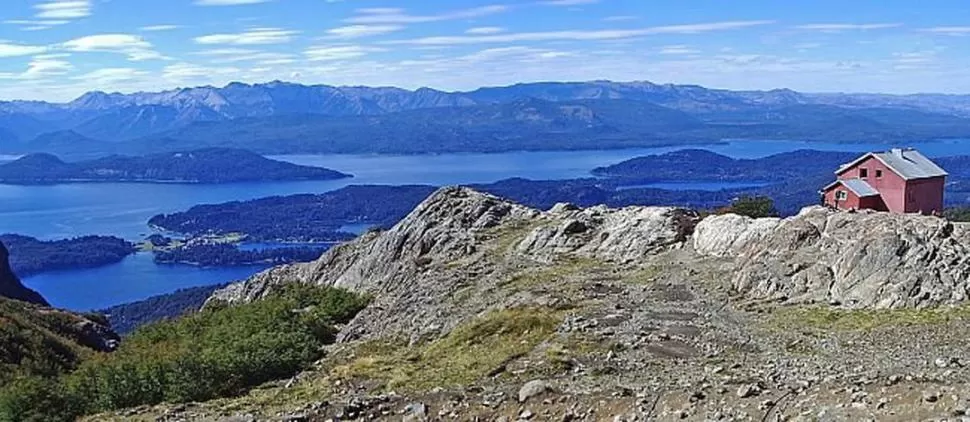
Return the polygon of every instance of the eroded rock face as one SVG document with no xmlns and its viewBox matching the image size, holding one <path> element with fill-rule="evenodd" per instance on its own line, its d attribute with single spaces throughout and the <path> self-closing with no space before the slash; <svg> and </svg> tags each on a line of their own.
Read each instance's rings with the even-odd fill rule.
<svg viewBox="0 0 970 422">
<path fill-rule="evenodd" d="M 737 217 L 720 216 L 700 224 L 693 242 L 699 253 L 718 256 L 736 256 L 737 271 L 731 282 L 735 291 L 754 299 L 773 299 L 797 303 L 827 303 L 856 308 L 883 308 L 920 307 L 958 303 L 967 300 L 970 272 L 970 238 L 963 227 L 940 218 L 882 213 L 852 213 L 831 211 L 818 207 L 804 209 L 799 215 L 773 224 L 753 222 Z"/>
<path fill-rule="evenodd" d="M 9 263 L 9 255 L 8 251 L 4 245 L 0 242 L 0 296 L 31 303 L 47 306 L 48 302 L 37 292 L 26 287 L 20 281 L 13 272 Z"/>
<path fill-rule="evenodd" d="M 612 209 L 602 206 L 580 209 L 568 204 L 559 204 L 536 220 L 536 227 L 516 247 L 516 252 L 549 260 L 564 253 L 573 253 L 586 256 L 623 262 L 633 261 L 646 255 L 683 244 L 694 230 L 699 217 L 695 212 L 680 208 L 666 207 L 629 207 L 621 209 Z"/>
<path fill-rule="evenodd" d="M 758 243 L 773 231 L 780 222 L 780 218 L 765 218 L 755 219 L 745 216 L 732 214 L 705 217 L 696 227 L 693 238 L 693 245 L 695 250 L 702 255 L 721 257 L 733 257 L 739 255 L 748 248 Z"/>
</svg>

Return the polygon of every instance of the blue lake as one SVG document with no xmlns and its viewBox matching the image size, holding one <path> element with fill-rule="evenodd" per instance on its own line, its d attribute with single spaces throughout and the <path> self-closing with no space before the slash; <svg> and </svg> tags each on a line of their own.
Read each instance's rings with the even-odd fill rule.
<svg viewBox="0 0 970 422">
<path fill-rule="evenodd" d="M 352 180 L 228 184 L 224 185 L 126 184 L 71 184 L 47 186 L 22 186 L 0 185 L 0 233 L 18 233 L 46 239 L 54 239 L 90 234 L 106 234 L 137 240 L 150 233 L 145 222 L 155 214 L 176 212 L 198 204 L 254 199 L 267 196 L 326 192 L 352 184 L 421 184 L 438 185 L 484 183 L 515 177 L 542 180 L 588 177 L 591 169 L 636 157 L 689 148 L 681 146 L 603 151 L 519 152 L 492 154 L 452 154 L 409 156 L 356 155 L 303 155 L 274 157 L 296 163 L 323 166 L 356 175 Z M 228 268 L 198 268 L 189 266 L 152 264 L 150 255 L 139 254 L 114 265 L 95 269 L 48 273 L 26 278 L 25 283 L 41 292 L 56 306 L 80 310 L 99 308 L 170 292 L 179 288 L 220 283 L 245 278 L 263 268 L 258 267 Z M 691 146 L 738 158 L 754 158 L 801 149 L 857 152 L 886 149 L 888 145 L 811 143 L 796 141 L 733 141 L 713 145 Z M 970 141 L 949 140 L 936 142 L 910 144 L 931 156 L 970 155 Z M 689 184 L 665 188 L 697 189 L 699 185 Z M 368 227 L 347 227 L 357 233 Z M 707 185 L 704 190 L 716 190 L 717 186 Z"/>
</svg>

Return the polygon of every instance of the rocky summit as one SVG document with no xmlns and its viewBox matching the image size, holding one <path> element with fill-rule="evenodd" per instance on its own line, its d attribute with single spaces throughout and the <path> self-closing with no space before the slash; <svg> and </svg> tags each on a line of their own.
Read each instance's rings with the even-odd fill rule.
<svg viewBox="0 0 970 422">
<path fill-rule="evenodd" d="M 214 293 L 205 306 L 217 307 L 259 300 L 280 286 L 291 283 L 342 287 L 371 296 L 370 305 L 339 330 L 337 341 L 312 368 L 290 379 L 268 384 L 237 398 L 189 405 L 146 407 L 94 418 L 134 420 L 329 420 L 633 421 L 652 420 L 743 421 L 792 420 L 937 420 L 964 417 L 970 408 L 970 353 L 961 340 L 968 335 L 966 227 L 939 218 L 871 213 L 850 213 L 810 207 L 790 219 L 756 219 L 730 214 L 704 217 L 690 210 L 668 207 L 580 208 L 564 203 L 543 212 L 469 189 L 450 187 L 437 191 L 391 230 L 371 232 L 327 252 L 316 262 L 278 267 Z"/>
</svg>

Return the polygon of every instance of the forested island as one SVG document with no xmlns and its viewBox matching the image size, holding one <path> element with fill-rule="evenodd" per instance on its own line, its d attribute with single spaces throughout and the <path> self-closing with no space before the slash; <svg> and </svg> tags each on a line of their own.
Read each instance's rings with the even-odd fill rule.
<svg viewBox="0 0 970 422">
<path fill-rule="evenodd" d="M 44 153 L 29 154 L 11 162 L 0 165 L 0 183 L 13 184 L 36 184 L 82 182 L 147 182 L 170 183 L 222 183 L 264 181 L 331 180 L 352 177 L 349 175 L 326 168 L 305 166 L 269 159 L 250 151 L 226 148 L 209 148 L 190 151 L 139 156 L 114 155 L 86 161 L 66 162 L 53 155 Z"/>
<path fill-rule="evenodd" d="M 49 241 L 44 241 L 25 236 L 13 234 L 2 234 L 0 240 L 8 247 L 10 254 L 10 264 L 15 273 L 22 277 L 49 271 L 91 268 L 115 263 L 136 252 L 135 246 L 126 240 L 109 236 L 87 236 L 61 240 Z"/>
<path fill-rule="evenodd" d="M 310 246 L 288 247 L 277 247 L 254 250 L 244 250 L 234 243 L 204 243 L 173 247 L 175 248 L 156 250 L 154 254 L 154 262 L 162 264 L 187 264 L 207 267 L 253 265 L 260 264 L 277 265 L 295 262 L 308 262 L 318 258 L 333 244 L 322 244 Z"/>
<path fill-rule="evenodd" d="M 264 198 L 248 201 L 236 201 L 220 204 L 195 206 L 184 212 L 153 216 L 148 224 L 156 229 L 183 234 L 192 237 L 238 233 L 246 234 L 248 240 L 258 242 L 332 242 L 353 239 L 355 235 L 342 230 L 343 226 L 353 224 L 366 224 L 385 227 L 393 224 L 436 189 L 431 186 L 376 186 L 351 186 L 323 194 L 305 194 Z"/>
</svg>

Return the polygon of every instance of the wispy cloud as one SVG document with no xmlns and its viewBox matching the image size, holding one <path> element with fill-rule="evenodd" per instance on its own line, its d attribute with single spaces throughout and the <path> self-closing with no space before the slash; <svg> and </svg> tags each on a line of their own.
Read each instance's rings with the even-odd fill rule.
<svg viewBox="0 0 970 422">
<path fill-rule="evenodd" d="M 408 15 L 404 9 L 394 8 L 365 8 L 357 10 L 358 15 L 344 20 L 349 23 L 362 24 L 409 24 L 433 22 L 481 17 L 501 13 L 507 11 L 510 7 L 503 5 L 491 5 L 481 7 L 459 10 L 430 15 Z"/>
<path fill-rule="evenodd" d="M 814 24 L 807 24 L 794 26 L 796 29 L 829 32 L 836 32 L 856 30 L 872 30 L 894 28 L 904 26 L 900 23 L 867 23 L 863 24 L 849 23 L 818 23 Z"/>
<path fill-rule="evenodd" d="M 370 53 L 384 51 L 383 49 L 356 45 L 345 45 L 341 46 L 321 46 L 308 48 L 304 53 L 308 61 L 335 61 L 352 59 L 365 56 Z"/>
<path fill-rule="evenodd" d="M 132 80 L 148 75 L 148 72 L 133 68 L 103 68 L 70 78 L 74 80 L 82 81 L 89 86 L 99 86 L 115 84 Z"/>
<path fill-rule="evenodd" d="M 91 14 L 91 1 L 87 0 L 56 0 L 39 3 L 33 7 L 37 10 L 36 18 L 41 19 L 56 19 L 60 20 L 84 18 Z"/>
<path fill-rule="evenodd" d="M 169 25 L 155 25 L 145 26 L 138 28 L 142 31 L 151 32 L 163 31 L 167 31 L 174 30 L 180 28 L 180 25 L 173 25 L 167 24 Z"/>
<path fill-rule="evenodd" d="M 957 36 L 966 36 L 970 35 L 970 26 L 942 26 L 938 27 L 927 28 L 920 31 L 924 32 L 938 34 L 942 35 Z"/>
<path fill-rule="evenodd" d="M 658 52 L 661 54 L 670 55 L 678 55 L 695 54 L 700 52 L 685 45 L 668 45 L 660 48 Z"/>
<path fill-rule="evenodd" d="M 326 32 L 330 37 L 337 38 L 343 38 L 348 39 L 375 36 L 403 30 L 406 27 L 399 25 L 351 25 L 331 29 Z"/>
<path fill-rule="evenodd" d="M 602 19 L 606 22 L 611 22 L 630 21 L 639 19 L 639 17 L 632 15 L 615 15 L 613 16 L 609 16 Z"/>
<path fill-rule="evenodd" d="M 299 31 L 288 30 L 276 28 L 257 28 L 245 32 L 229 34 L 214 34 L 197 37 L 193 40 L 198 44 L 215 44 L 238 45 L 282 44 L 290 42 L 294 35 L 298 35 Z"/>
<path fill-rule="evenodd" d="M 211 57 L 210 62 L 215 63 L 259 62 L 287 63 L 292 62 L 294 58 L 293 54 L 264 51 L 251 49 L 233 48 L 226 48 L 222 49 L 211 49 L 192 53 L 193 55 L 206 56 Z"/>
<path fill-rule="evenodd" d="M 600 2 L 600 0 L 547 0 L 539 2 L 541 4 L 553 6 L 575 6 L 580 5 L 595 4 Z"/>
<path fill-rule="evenodd" d="M 13 57 L 35 55 L 47 51 L 47 47 L 30 45 L 17 44 L 13 44 L 2 41 L 0 41 L 0 58 L 5 57 Z"/>
<path fill-rule="evenodd" d="M 23 73 L 23 78 L 28 79 L 39 79 L 47 77 L 66 74 L 72 71 L 74 67 L 70 62 L 58 58 L 35 56 L 28 64 L 28 69 Z"/>
<path fill-rule="evenodd" d="M 663 34 L 695 34 L 709 32 L 739 29 L 770 24 L 775 21 L 763 20 L 756 21 L 734 21 L 697 24 L 674 25 L 624 30 L 581 30 L 511 33 L 506 34 L 428 37 L 404 40 L 389 41 L 388 44 L 436 45 L 453 45 L 491 43 L 551 41 L 580 41 L 613 40 Z"/>
<path fill-rule="evenodd" d="M 74 20 L 90 16 L 92 7 L 90 0 L 57 0 L 53 1 L 45 1 L 34 5 L 35 13 L 33 19 L 9 19 L 2 22 L 6 24 L 17 25 L 22 27 L 21 29 L 27 31 L 33 31 L 49 29 L 58 26 L 67 24 Z"/>
<path fill-rule="evenodd" d="M 104 52 L 126 54 L 131 61 L 140 61 L 158 59 L 165 59 L 166 57 L 153 50 L 153 45 L 139 36 L 128 34 L 97 34 L 78 38 L 70 40 L 62 44 L 63 48 L 69 51 L 82 52 Z"/>
<path fill-rule="evenodd" d="M 505 28 L 499 27 L 474 27 L 476 28 L 471 28 L 465 31 L 466 34 L 477 35 L 486 35 L 502 33 L 506 31 Z"/>
<path fill-rule="evenodd" d="M 224 6 L 245 5 L 263 3 L 265 3 L 273 0 L 196 0 L 195 3 L 196 5 L 205 6 Z"/>
</svg>

